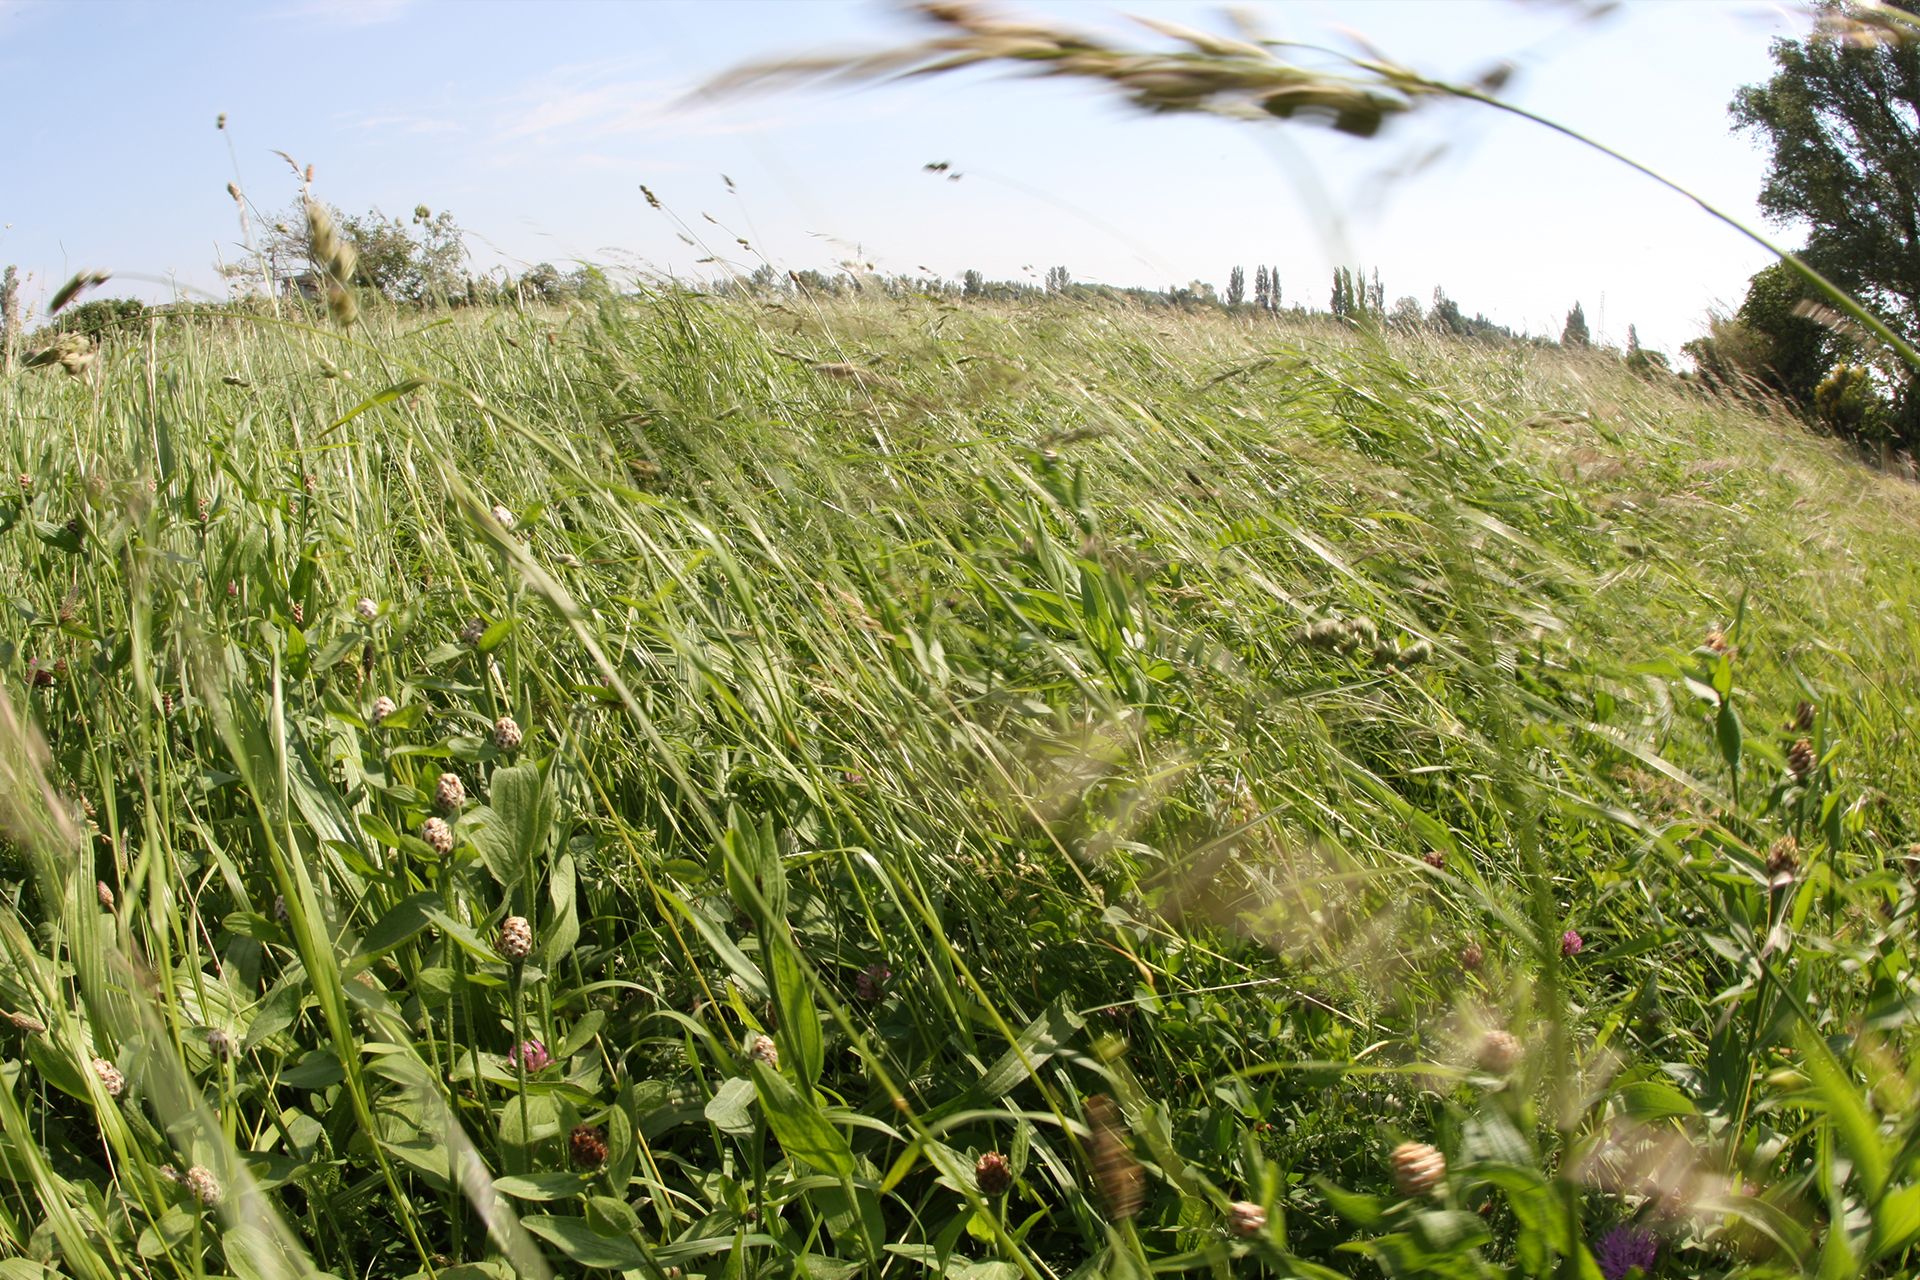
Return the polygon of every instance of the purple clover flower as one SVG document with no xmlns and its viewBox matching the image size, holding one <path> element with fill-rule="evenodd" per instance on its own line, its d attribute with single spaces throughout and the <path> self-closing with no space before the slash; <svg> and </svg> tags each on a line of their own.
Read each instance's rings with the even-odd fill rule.
<svg viewBox="0 0 1920 1280">
<path fill-rule="evenodd" d="M 545 1045 L 539 1039 L 528 1039 L 517 1046 L 509 1053 L 509 1062 L 514 1065 L 523 1067 L 527 1073 L 534 1074 L 545 1068 L 551 1061 L 551 1057 Z"/>
<path fill-rule="evenodd" d="M 1584 947 L 1584 940 L 1576 931 L 1569 929 L 1564 932 L 1561 941 L 1561 949 L 1563 957 L 1570 957 L 1580 954 Z"/>
<path fill-rule="evenodd" d="M 1617 1225 L 1603 1233 L 1593 1242 L 1592 1251 L 1599 1269 L 1606 1280 L 1623 1280 L 1633 1268 L 1639 1268 L 1642 1272 L 1650 1274 L 1657 1260 L 1659 1244 L 1658 1239 L 1650 1233 L 1623 1225 Z"/>
<path fill-rule="evenodd" d="M 874 1002 L 883 998 L 885 986 L 893 975 L 891 970 L 884 965 L 877 963 L 869 966 L 855 977 L 856 994 L 861 1001 Z"/>
</svg>

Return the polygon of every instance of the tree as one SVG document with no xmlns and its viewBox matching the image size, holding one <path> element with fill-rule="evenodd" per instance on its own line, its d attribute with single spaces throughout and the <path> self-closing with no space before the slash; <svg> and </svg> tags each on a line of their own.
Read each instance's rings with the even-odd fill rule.
<svg viewBox="0 0 1920 1280">
<path fill-rule="evenodd" d="M 1263 265 L 1258 265 L 1256 271 L 1254 302 L 1255 306 L 1261 309 L 1269 309 L 1269 294 L 1270 284 L 1267 267 Z"/>
<path fill-rule="evenodd" d="M 1058 294 L 1065 293 L 1073 281 L 1067 267 L 1061 266 L 1049 268 L 1046 277 L 1046 288 L 1048 292 Z"/>
<path fill-rule="evenodd" d="M 1562 346 L 1572 348 L 1587 348 L 1590 344 L 1590 334 L 1582 304 L 1578 300 L 1566 316 L 1561 339 Z"/>
<path fill-rule="evenodd" d="M 1433 295 L 1433 303 L 1428 315 L 1428 326 L 1439 332 L 1460 335 L 1470 332 L 1470 326 L 1461 312 L 1458 303 L 1447 296 L 1442 287 L 1436 285 Z"/>
<path fill-rule="evenodd" d="M 1842 32 L 1818 29 L 1806 40 L 1777 39 L 1770 48 L 1777 70 L 1766 84 L 1741 87 L 1729 109 L 1736 124 L 1770 149 L 1769 169 L 1758 203 L 1775 224 L 1804 224 L 1810 230 L 1802 258 L 1874 311 L 1896 331 L 1911 337 L 1920 327 L 1920 129 L 1920 45 L 1912 41 L 1857 40 Z M 1819 0 L 1829 19 L 1846 19 L 1849 7 L 1842 0 Z M 1893 7 L 1920 14 L 1920 0 L 1891 0 Z"/>
<path fill-rule="evenodd" d="M 963 279 L 963 295 L 970 298 L 982 297 L 986 293 L 984 277 L 981 272 L 975 269 L 969 269 L 964 272 Z"/>
<path fill-rule="evenodd" d="M 1276 311 L 1280 309 L 1282 302 L 1282 287 L 1277 266 L 1269 266 L 1268 271 L 1269 289 L 1268 287 L 1267 303 L 1269 310 Z"/>
<path fill-rule="evenodd" d="M 422 305 L 466 296 L 467 288 L 462 266 L 468 255 L 463 232 L 449 212 L 432 213 L 424 204 L 415 208 L 411 225 L 373 210 L 359 217 L 330 209 L 335 229 L 352 244 L 357 256 L 351 283 L 357 288 L 376 291 L 391 301 Z M 267 231 L 261 247 L 277 284 L 299 285 L 295 272 L 304 267 L 310 274 L 319 272 L 309 241 L 309 224 L 303 205 L 298 202 Z"/>
<path fill-rule="evenodd" d="M 1750 280 L 1748 294 L 1736 314 L 1739 321 L 1764 340 L 1758 375 L 1766 385 L 1804 407 L 1811 404 L 1814 392 L 1840 353 L 1836 334 L 1798 311 L 1808 294 L 1804 279 L 1788 265 L 1778 261 L 1755 274 Z"/>
<path fill-rule="evenodd" d="M 1227 293 L 1227 304 L 1232 307 L 1238 307 L 1244 303 L 1246 296 L 1246 281 L 1244 268 L 1237 265 L 1231 269 Z"/>
</svg>

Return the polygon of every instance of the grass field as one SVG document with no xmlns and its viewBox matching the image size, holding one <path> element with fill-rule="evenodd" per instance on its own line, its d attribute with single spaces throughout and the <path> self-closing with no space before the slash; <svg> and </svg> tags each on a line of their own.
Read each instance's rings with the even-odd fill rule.
<svg viewBox="0 0 1920 1280">
<path fill-rule="evenodd" d="M 604 296 L 552 313 L 369 314 L 347 335 L 310 320 L 212 314 L 124 331 L 82 377 L 17 372 L 0 392 L 12 493 L 0 510 L 5 815 L 0 1233 L 3 1275 L 445 1276 L 1046 1277 L 1197 1269 L 1217 1274 L 1559 1275 L 1906 1274 L 1920 1227 L 1920 1138 L 1905 1058 L 1915 1008 L 1909 859 L 1920 495 L 1782 415 L 1629 373 L 1616 359 L 1235 316 L 1048 302 L 970 305 L 869 292 L 856 298 Z"/>
</svg>

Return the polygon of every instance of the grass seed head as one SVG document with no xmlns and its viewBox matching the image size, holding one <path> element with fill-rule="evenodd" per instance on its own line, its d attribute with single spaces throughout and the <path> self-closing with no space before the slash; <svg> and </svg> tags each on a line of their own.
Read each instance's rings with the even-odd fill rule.
<svg viewBox="0 0 1920 1280">
<path fill-rule="evenodd" d="M 1440 1184 L 1446 1173 L 1446 1162 L 1442 1153 L 1431 1145 L 1415 1142 L 1405 1142 L 1396 1147 L 1391 1156 L 1392 1179 L 1396 1190 L 1404 1199 L 1416 1199 L 1428 1195 Z"/>
<path fill-rule="evenodd" d="M 6 1019 L 17 1029 L 27 1034 L 44 1034 L 48 1028 L 43 1022 L 29 1014 L 17 1011 L 10 1011 L 5 1014 Z"/>
<path fill-rule="evenodd" d="M 1801 734 L 1809 733 L 1813 727 L 1818 708 L 1813 702 L 1802 701 L 1797 704 L 1795 712 L 1782 726 L 1784 730 Z"/>
<path fill-rule="evenodd" d="M 1012 1182 L 1013 1174 L 1006 1157 L 995 1151 L 990 1151 L 979 1157 L 975 1168 L 977 1186 L 983 1197 L 992 1198 L 1005 1194 Z"/>
<path fill-rule="evenodd" d="M 1143 1175 L 1126 1142 L 1126 1124 L 1118 1106 L 1107 1095 L 1099 1094 L 1087 1099 L 1086 1112 L 1090 1131 L 1088 1155 L 1094 1178 L 1113 1220 L 1129 1219 L 1140 1210 L 1143 1194 Z"/>
<path fill-rule="evenodd" d="M 96 895 L 101 907 L 109 911 L 114 909 L 116 900 L 114 891 L 104 880 L 96 881 Z"/>
<path fill-rule="evenodd" d="M 533 939 L 531 925 L 525 917 L 509 916 L 503 922 L 498 939 L 497 948 L 500 954 L 509 961 L 516 962 L 524 961 L 531 954 Z"/>
<path fill-rule="evenodd" d="M 450 825 L 438 817 L 428 817 L 422 825 L 420 834 L 423 841 L 437 853 L 444 856 L 452 852 L 454 844 L 454 837 Z"/>
<path fill-rule="evenodd" d="M 304 627 L 304 606 L 298 602 L 293 602 L 290 607 L 291 618 L 296 627 Z"/>
</svg>

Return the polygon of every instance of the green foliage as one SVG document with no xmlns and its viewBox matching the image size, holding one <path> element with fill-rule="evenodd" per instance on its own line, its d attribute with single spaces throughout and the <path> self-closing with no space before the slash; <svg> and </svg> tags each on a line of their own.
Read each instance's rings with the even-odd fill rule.
<svg viewBox="0 0 1920 1280">
<path fill-rule="evenodd" d="M 1886 423 L 1886 406 L 1866 368 L 1841 363 L 1814 389 L 1813 406 L 1819 420 L 1838 435 L 1845 438 L 1872 441 L 1884 435 Z"/>
<path fill-rule="evenodd" d="M 11 605 L 0 621 L 0 878 L 0 1267 L 20 1276 L 539 1274 L 810 1276 L 929 1272 L 969 1280 L 1105 1274 L 1592 1276 L 1596 1229 L 1627 1222 L 1658 1234 L 1663 1276 L 1910 1274 L 1915 1233 L 1912 812 L 1920 797 L 1904 673 L 1919 614 L 1908 494 L 1809 433 L 1611 363 L 1328 323 L 1031 295 L 981 304 L 877 290 L 766 306 L 674 290 L 460 314 L 429 328 L 375 312 L 350 335 L 231 317 L 157 319 L 152 344 L 105 349 L 86 382 L 32 371 L 8 380 L 0 557 Z M 1436 1146 L 1446 1171 L 1410 1185 L 1392 1155 L 1403 1141 Z M 976 1172 L 985 1152 L 1006 1157 L 1004 1193 Z"/>
<path fill-rule="evenodd" d="M 1806 282 L 1785 263 L 1774 263 L 1755 274 L 1750 281 L 1748 292 L 1735 317 L 1751 332 L 1766 341 L 1754 373 L 1766 385 L 1803 407 L 1811 404 L 1814 391 L 1835 362 L 1836 339 L 1830 330 L 1799 312 L 1808 296 Z"/>
<path fill-rule="evenodd" d="M 1590 346 L 1591 341 L 1589 329 L 1582 304 L 1577 300 L 1567 315 L 1560 340 L 1562 346 L 1575 349 L 1583 349 Z"/>
<path fill-rule="evenodd" d="M 85 335 L 98 341 L 123 339 L 140 333 L 140 323 L 150 312 L 148 306 L 136 298 L 99 298 L 66 308 L 53 318 L 47 327 L 52 333 L 69 333 Z"/>
</svg>

